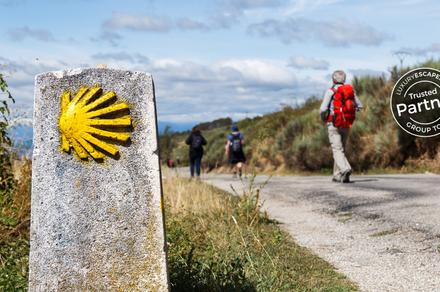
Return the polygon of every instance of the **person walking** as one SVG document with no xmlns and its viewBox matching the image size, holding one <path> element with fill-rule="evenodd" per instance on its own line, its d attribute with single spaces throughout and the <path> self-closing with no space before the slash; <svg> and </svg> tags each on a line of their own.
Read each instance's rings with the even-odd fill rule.
<svg viewBox="0 0 440 292">
<path fill-rule="evenodd" d="M 227 135 L 227 140 L 225 148 L 226 155 L 229 159 L 229 163 L 230 163 L 233 169 L 233 175 L 235 179 L 237 176 L 237 171 L 240 178 L 242 177 L 243 167 L 246 160 L 245 155 L 243 150 L 244 140 L 244 135 L 239 132 L 238 126 L 234 124 L 231 129 L 231 133 Z"/>
<path fill-rule="evenodd" d="M 345 84 L 346 78 L 345 72 L 341 70 L 333 71 L 332 78 L 333 86 L 325 92 L 323 100 L 320 109 L 321 119 L 327 124 L 329 140 L 331 145 L 334 160 L 333 175 L 332 181 L 346 183 L 350 182 L 350 176 L 352 172 L 351 166 L 345 155 L 345 147 L 349 132 L 355 119 L 356 113 L 362 108 L 362 104 L 356 95 L 353 88 L 350 84 Z"/>
<path fill-rule="evenodd" d="M 197 178 L 200 179 L 201 167 L 201 161 L 204 153 L 203 146 L 207 144 L 206 139 L 202 136 L 201 132 L 197 126 L 192 128 L 191 133 L 185 141 L 188 146 L 189 144 L 189 158 L 190 170 L 191 178 L 194 178 L 194 174 L 196 174 Z"/>
</svg>

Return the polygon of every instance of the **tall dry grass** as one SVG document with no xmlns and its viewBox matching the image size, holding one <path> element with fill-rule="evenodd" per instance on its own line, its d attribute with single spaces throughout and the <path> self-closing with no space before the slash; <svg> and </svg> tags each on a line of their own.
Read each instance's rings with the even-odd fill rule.
<svg viewBox="0 0 440 292">
<path fill-rule="evenodd" d="M 9 202 L 5 202 L 5 206 L 1 208 L 2 212 L 0 216 L 2 219 L 2 224 L 0 224 L 0 242 L 5 241 L 12 237 L 12 238 L 29 239 L 31 195 L 31 161 L 25 157 L 23 160 L 13 163 L 13 171 L 16 182 L 12 197 Z"/>
<path fill-rule="evenodd" d="M 213 187 L 207 184 L 203 184 L 196 180 L 189 181 L 182 179 L 178 179 L 169 175 L 168 178 L 164 178 L 164 190 L 167 213 L 174 215 L 183 213 L 204 214 L 209 210 L 209 212 L 217 212 L 222 213 L 231 208 L 230 198 L 228 196 L 220 194 L 213 189 Z"/>
</svg>

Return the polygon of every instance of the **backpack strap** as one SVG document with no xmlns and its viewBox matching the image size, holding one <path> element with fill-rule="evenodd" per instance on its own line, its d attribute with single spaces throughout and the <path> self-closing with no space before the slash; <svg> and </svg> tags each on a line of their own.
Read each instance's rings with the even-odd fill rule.
<svg viewBox="0 0 440 292">
<path fill-rule="evenodd" d="M 334 117 L 334 113 L 332 114 L 331 108 L 333 100 L 337 90 L 335 87 L 335 85 L 333 85 L 330 89 L 333 93 L 333 94 L 330 99 L 328 106 L 328 111 L 327 122 L 329 122 L 333 123 Z"/>
<path fill-rule="evenodd" d="M 335 87 L 336 86 L 333 86 L 329 89 L 332 90 L 333 94 L 330 99 L 328 106 L 328 110 L 330 111 L 331 105 L 332 103 L 337 90 Z"/>
</svg>

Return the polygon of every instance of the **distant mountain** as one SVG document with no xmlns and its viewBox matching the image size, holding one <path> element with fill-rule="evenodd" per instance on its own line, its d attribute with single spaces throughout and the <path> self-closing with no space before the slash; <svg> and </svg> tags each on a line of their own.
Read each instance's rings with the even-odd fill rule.
<svg viewBox="0 0 440 292">
<path fill-rule="evenodd" d="M 25 155 L 30 153 L 32 149 L 33 130 L 32 126 L 28 125 L 18 125 L 13 127 L 9 128 L 8 132 L 13 142 L 13 146 L 18 152 L 19 153 Z"/>
<path fill-rule="evenodd" d="M 180 132 L 189 130 L 196 124 L 194 123 L 176 123 L 172 122 L 162 121 L 159 120 L 158 125 L 159 130 L 159 134 L 161 134 L 165 131 L 166 127 L 170 127 L 170 130 L 173 132 Z"/>
<path fill-rule="evenodd" d="M 203 131 L 210 130 L 222 127 L 229 126 L 232 124 L 232 120 L 228 117 L 229 118 L 222 118 L 214 120 L 209 122 L 197 123 L 193 122 L 189 123 L 175 123 L 171 122 L 161 121 L 158 122 L 159 126 L 159 135 L 163 134 L 167 126 L 171 132 L 183 132 L 191 130 L 194 126 L 200 127 L 198 128 Z"/>
<path fill-rule="evenodd" d="M 217 119 L 213 121 L 201 123 L 196 126 L 202 131 L 211 130 L 218 128 L 231 126 L 233 122 L 231 118 L 227 117 L 229 118 L 223 118 Z"/>
</svg>

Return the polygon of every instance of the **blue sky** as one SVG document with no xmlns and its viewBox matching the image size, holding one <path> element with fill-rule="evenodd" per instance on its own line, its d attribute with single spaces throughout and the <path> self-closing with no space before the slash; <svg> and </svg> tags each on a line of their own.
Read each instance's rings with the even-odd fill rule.
<svg viewBox="0 0 440 292">
<path fill-rule="evenodd" d="M 93 67 L 101 63 L 114 68 L 140 70 L 153 74 L 156 86 L 159 120 L 176 124 L 189 124 L 227 116 L 238 119 L 279 109 L 282 104 L 296 105 L 311 95 L 321 95 L 330 84 L 329 76 L 334 69 L 346 70 L 349 75 L 380 74 L 399 62 L 392 52 L 403 50 L 410 54 L 405 60 L 405 64 L 414 64 L 430 57 L 437 57 L 440 52 L 439 18 L 440 2 L 433 0 L 368 0 L 215 0 L 211 1 L 69 0 L 0 0 L 0 65 L 17 100 L 16 111 L 26 113 L 32 112 L 34 75 L 42 72 L 75 67 Z"/>
</svg>

